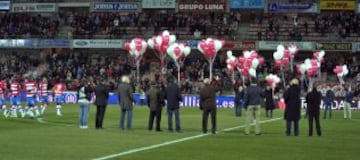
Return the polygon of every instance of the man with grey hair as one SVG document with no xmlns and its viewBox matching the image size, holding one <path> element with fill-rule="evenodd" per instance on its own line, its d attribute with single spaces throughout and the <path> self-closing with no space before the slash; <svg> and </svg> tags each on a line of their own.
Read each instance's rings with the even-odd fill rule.
<svg viewBox="0 0 360 160">
<path fill-rule="evenodd" d="M 203 112 L 202 117 L 202 131 L 203 133 L 207 133 L 207 128 L 208 116 L 210 112 L 211 117 L 212 131 L 211 129 L 212 134 L 216 134 L 216 93 L 218 89 L 214 86 L 211 86 L 210 83 L 210 79 L 206 78 L 205 80 L 204 78 L 204 85 L 205 85 L 200 91 L 200 108 Z"/>
<path fill-rule="evenodd" d="M 251 82 L 251 84 L 246 90 L 245 99 L 248 106 L 247 108 L 246 119 L 245 129 L 245 133 L 247 136 L 250 132 L 250 125 L 254 120 L 255 122 L 255 133 L 256 135 L 260 135 L 261 134 L 260 123 L 260 116 L 261 106 L 261 102 L 264 96 L 263 90 L 259 87 L 256 80 L 254 78 Z"/>
<path fill-rule="evenodd" d="M 133 92 L 134 92 L 132 87 L 130 84 L 130 80 L 128 76 L 122 76 L 121 81 L 121 82 L 118 87 L 118 98 L 121 109 L 120 120 L 120 125 L 119 127 L 124 130 L 125 129 L 124 127 L 125 115 L 127 112 L 127 123 L 126 127 L 129 131 L 132 127 L 132 113 L 134 100 L 133 96 Z"/>
</svg>

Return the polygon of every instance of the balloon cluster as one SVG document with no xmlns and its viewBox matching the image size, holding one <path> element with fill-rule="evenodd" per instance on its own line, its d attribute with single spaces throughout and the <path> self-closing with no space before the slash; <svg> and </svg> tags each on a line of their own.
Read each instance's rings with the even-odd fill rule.
<svg viewBox="0 0 360 160">
<path fill-rule="evenodd" d="M 313 58 L 319 61 L 319 62 L 323 62 L 324 61 L 325 51 L 322 50 L 314 53 L 313 54 Z"/>
<path fill-rule="evenodd" d="M 207 40 L 201 40 L 198 44 L 198 48 L 200 52 L 204 54 L 205 58 L 210 59 L 215 58 L 217 52 L 224 46 L 225 42 L 225 41 L 209 38 L 205 39 Z"/>
<path fill-rule="evenodd" d="M 162 32 L 162 34 L 155 36 L 154 36 L 147 41 L 150 48 L 154 49 L 154 48 L 159 52 L 165 54 L 166 54 L 167 48 L 174 43 L 175 43 L 176 39 L 176 36 L 174 35 L 170 35 L 169 31 L 166 30 Z"/>
<path fill-rule="evenodd" d="M 306 76 L 310 78 L 310 77 L 314 77 L 318 72 L 320 68 L 320 62 L 319 62 L 315 59 L 306 59 L 303 64 L 300 65 L 300 70 L 301 69 L 305 69 L 300 71 L 302 72 L 301 73 L 305 74 L 306 72 Z M 301 67 L 301 65 L 302 65 L 304 66 Z"/>
<path fill-rule="evenodd" d="M 335 67 L 333 71 L 335 72 L 333 73 L 336 73 L 338 77 L 342 77 L 346 76 L 349 72 L 347 65 L 341 65 L 343 66 L 339 65 Z"/>
<path fill-rule="evenodd" d="M 134 39 L 130 41 L 132 42 L 126 42 L 124 45 L 125 50 L 127 50 L 130 54 L 131 55 L 135 57 L 136 58 L 137 58 L 143 55 L 145 52 L 147 48 L 147 44 L 145 40 L 141 38 L 134 38 Z"/>
<path fill-rule="evenodd" d="M 281 80 L 280 79 L 277 75 L 272 74 L 268 74 L 270 75 L 266 76 L 266 80 L 269 86 L 272 86 L 270 87 L 275 88 L 276 86 L 276 84 L 280 83 Z"/>
<path fill-rule="evenodd" d="M 259 56 L 257 52 L 252 50 L 253 51 L 243 51 L 243 56 L 239 57 L 238 59 L 238 63 L 237 68 L 242 75 L 246 77 L 250 76 L 249 75 L 253 77 L 256 77 L 256 70 L 258 66 L 264 64 L 264 60 L 265 61 L 263 57 Z"/>
<path fill-rule="evenodd" d="M 234 71 L 235 67 L 236 68 L 238 64 L 238 60 L 234 55 L 233 57 L 232 51 L 227 51 L 227 59 L 226 61 L 227 67 L 230 71 Z"/>
<path fill-rule="evenodd" d="M 181 43 L 175 43 L 171 45 L 167 48 L 167 54 L 176 62 L 177 62 L 184 59 L 186 56 L 190 54 L 191 50 L 191 48 L 190 47 L 185 45 Z"/>
<path fill-rule="evenodd" d="M 285 46 L 280 44 L 280 45 L 277 46 L 277 49 L 275 53 L 274 51 L 273 57 L 275 61 L 275 65 L 278 67 L 285 66 L 289 64 L 289 62 L 293 60 L 295 56 L 295 55 L 298 51 L 298 48 L 293 44 L 289 45 L 291 46 L 285 47 Z"/>
</svg>

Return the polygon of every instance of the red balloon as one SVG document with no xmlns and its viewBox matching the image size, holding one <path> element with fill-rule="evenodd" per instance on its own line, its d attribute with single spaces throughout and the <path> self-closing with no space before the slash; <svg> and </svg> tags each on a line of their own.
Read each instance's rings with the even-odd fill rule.
<svg viewBox="0 0 360 160">
<path fill-rule="evenodd" d="M 272 86 L 274 82 L 274 80 L 272 79 L 267 79 L 267 81 L 268 85 Z"/>
<path fill-rule="evenodd" d="M 258 60 L 259 60 L 259 64 L 262 65 L 265 63 L 265 59 L 263 57 L 259 57 Z"/>
<path fill-rule="evenodd" d="M 177 58 L 178 57 L 180 56 L 182 52 L 179 47 L 175 47 L 174 50 L 174 52 Z"/>
<path fill-rule="evenodd" d="M 275 63 L 276 67 L 281 67 L 283 63 L 281 60 L 276 60 Z"/>
<path fill-rule="evenodd" d="M 124 49 L 127 51 L 130 51 L 130 43 L 128 42 L 127 41 L 124 45 Z"/>
<path fill-rule="evenodd" d="M 169 44 L 170 39 L 169 36 L 162 36 L 162 44 L 168 46 L 166 45 L 170 45 Z"/>
<path fill-rule="evenodd" d="M 242 74 L 244 77 L 248 77 L 249 75 L 249 69 L 247 68 L 243 68 L 242 70 Z"/>
<path fill-rule="evenodd" d="M 284 52 L 284 57 L 288 58 L 289 60 L 291 57 L 291 55 L 288 49 L 285 49 Z"/>
<path fill-rule="evenodd" d="M 282 59 L 283 66 L 284 65 L 288 65 L 289 63 L 289 58 L 285 57 Z"/>
</svg>

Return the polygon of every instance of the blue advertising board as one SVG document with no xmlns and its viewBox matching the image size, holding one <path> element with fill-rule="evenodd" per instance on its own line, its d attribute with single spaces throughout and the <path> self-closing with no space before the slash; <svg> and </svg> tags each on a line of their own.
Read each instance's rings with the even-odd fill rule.
<svg viewBox="0 0 360 160">
<path fill-rule="evenodd" d="M 263 9 L 265 6 L 265 0 L 230 0 L 230 9 Z"/>
<path fill-rule="evenodd" d="M 269 3 L 268 6 L 268 11 L 271 12 L 287 12 L 304 13 L 315 13 L 319 12 L 319 9 L 317 4 L 315 3 L 285 3 L 275 2 L 273 3 Z"/>
<path fill-rule="evenodd" d="M 141 8 L 141 7 L 138 3 L 130 2 L 94 2 L 90 8 L 90 10 L 93 12 L 136 12 L 140 10 Z"/>
<path fill-rule="evenodd" d="M 69 48 L 70 46 L 70 40 L 62 39 L 39 39 L 37 42 L 36 47 L 39 48 L 49 48 L 47 47 L 56 48 Z"/>
<path fill-rule="evenodd" d="M 0 10 L 10 10 L 10 1 L 0 1 Z"/>
</svg>

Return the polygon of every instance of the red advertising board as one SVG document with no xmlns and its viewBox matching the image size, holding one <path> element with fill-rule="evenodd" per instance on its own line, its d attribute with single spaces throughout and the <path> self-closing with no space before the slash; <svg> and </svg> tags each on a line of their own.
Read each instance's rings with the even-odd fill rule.
<svg viewBox="0 0 360 160">
<path fill-rule="evenodd" d="M 194 2 L 196 3 L 179 3 L 177 8 L 179 12 L 225 12 L 226 10 L 226 4 L 224 3 L 214 3 L 210 2 L 202 3 L 198 3 Z"/>
</svg>

